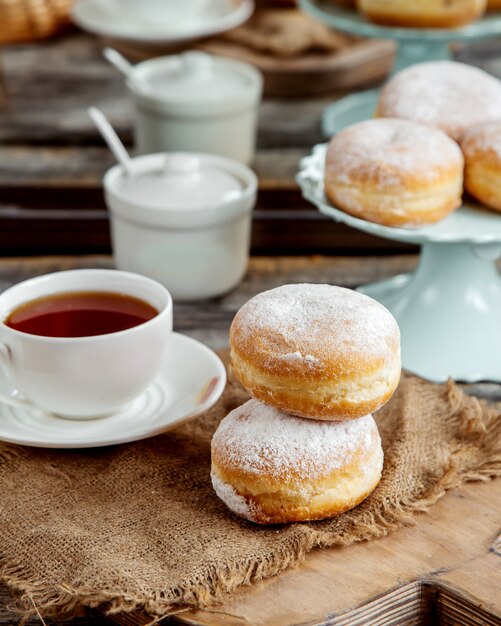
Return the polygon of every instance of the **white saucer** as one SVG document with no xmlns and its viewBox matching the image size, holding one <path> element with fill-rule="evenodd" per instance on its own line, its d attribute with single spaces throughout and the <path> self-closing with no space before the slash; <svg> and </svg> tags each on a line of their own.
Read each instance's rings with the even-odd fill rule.
<svg viewBox="0 0 501 626">
<path fill-rule="evenodd" d="M 72 9 L 71 15 L 74 22 L 84 30 L 100 36 L 145 46 L 153 46 L 168 45 L 215 35 L 240 25 L 252 15 L 254 8 L 254 0 L 167 0 L 140 0 L 77 0 Z"/>
<path fill-rule="evenodd" d="M 100 447 L 139 440 L 165 432 L 190 420 L 212 407 L 222 394 L 226 383 L 226 370 L 220 359 L 212 350 L 195 340 L 177 333 L 173 333 L 161 375 L 144 393 L 123 410 L 111 416 L 92 420 L 73 420 L 56 417 L 37 409 L 28 410 L 16 408 L 0 403 L 0 441 L 36 447 L 59 448 L 77 448 Z M 7 392 L 9 383 L 0 374 L 0 387 Z"/>
</svg>

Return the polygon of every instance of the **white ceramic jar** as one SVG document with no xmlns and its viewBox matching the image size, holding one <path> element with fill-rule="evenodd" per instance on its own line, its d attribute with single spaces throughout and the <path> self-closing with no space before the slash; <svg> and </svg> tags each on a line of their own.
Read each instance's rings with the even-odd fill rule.
<svg viewBox="0 0 501 626">
<path fill-rule="evenodd" d="M 114 259 L 118 269 L 139 273 L 153 278 L 167 287 L 175 300 L 192 301 L 221 295 L 236 286 L 244 275 L 249 257 L 252 211 L 257 195 L 257 177 L 247 166 L 229 159 L 211 155 L 191 153 L 164 153 L 140 156 L 133 159 L 134 176 L 128 177 L 121 166 L 113 166 L 104 176 L 105 198 L 111 213 L 111 230 Z"/>
<path fill-rule="evenodd" d="M 190 51 L 175 55 L 157 58 L 137 64 L 130 70 L 126 84 L 133 96 L 135 104 L 135 119 L 134 130 L 137 150 L 142 154 L 164 151 L 200 152 L 220 155 L 248 164 L 254 158 L 258 108 L 261 97 L 263 80 L 258 70 L 245 63 L 196 51 Z"/>
</svg>

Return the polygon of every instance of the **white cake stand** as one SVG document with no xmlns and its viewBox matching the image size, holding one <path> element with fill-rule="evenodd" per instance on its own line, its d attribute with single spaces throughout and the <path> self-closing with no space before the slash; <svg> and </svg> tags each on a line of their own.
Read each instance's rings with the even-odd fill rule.
<svg viewBox="0 0 501 626">
<path fill-rule="evenodd" d="M 297 178 L 304 197 L 315 205 L 323 214 L 359 230 L 388 239 L 422 245 L 420 262 L 415 272 L 361 287 L 360 291 L 379 301 L 391 311 L 398 321 L 402 336 L 402 355 L 404 367 L 419 375 L 435 381 L 443 381 L 450 377 L 467 382 L 487 380 L 501 382 L 501 278 L 494 263 L 501 255 L 501 216 L 472 203 L 466 203 L 457 211 L 435 225 L 413 230 L 386 227 L 353 217 L 331 205 L 324 193 L 324 170 L 326 145 L 317 145 L 310 156 L 302 160 Z"/>
<path fill-rule="evenodd" d="M 398 44 L 396 61 L 393 69 L 394 73 L 415 63 L 448 59 L 452 58 L 450 46 L 451 42 L 464 42 L 484 39 L 501 34 L 501 13 L 490 13 L 471 25 L 456 29 L 426 29 L 387 27 L 368 22 L 363 16 L 353 9 L 342 7 L 329 0 L 299 0 L 301 8 L 317 19 L 338 30 L 352 34 L 375 38 L 393 39 Z M 359 121 L 371 118 L 374 113 L 379 95 L 379 90 L 370 90 L 346 97 L 331 105 L 325 110 L 323 120 L 323 130 L 326 136 L 331 136 L 343 128 Z"/>
</svg>

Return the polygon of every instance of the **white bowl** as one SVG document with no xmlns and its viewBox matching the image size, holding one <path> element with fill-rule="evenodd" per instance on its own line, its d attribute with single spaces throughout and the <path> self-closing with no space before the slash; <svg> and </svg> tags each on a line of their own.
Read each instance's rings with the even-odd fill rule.
<svg viewBox="0 0 501 626">
<path fill-rule="evenodd" d="M 133 199 L 121 189 L 125 175 L 121 166 L 113 166 L 104 176 L 105 199 L 111 213 L 111 229 L 113 253 L 117 268 L 149 276 L 166 286 L 175 300 L 192 301 L 221 295 L 235 287 L 243 277 L 247 266 L 250 246 L 251 216 L 257 193 L 257 177 L 247 166 L 226 158 L 203 154 L 161 153 L 141 156 L 133 159 L 134 170 L 138 176 L 163 168 L 166 158 L 196 158 L 206 167 L 217 168 L 240 182 L 241 192 L 238 197 L 217 201 L 207 188 L 208 200 L 190 207 L 182 206 L 176 197 L 165 194 L 160 203 Z"/>
</svg>

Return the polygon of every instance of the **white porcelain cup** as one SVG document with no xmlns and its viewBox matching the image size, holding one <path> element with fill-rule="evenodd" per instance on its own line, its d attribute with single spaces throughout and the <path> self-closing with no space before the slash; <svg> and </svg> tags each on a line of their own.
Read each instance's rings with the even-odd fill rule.
<svg viewBox="0 0 501 626">
<path fill-rule="evenodd" d="M 15 391 L 11 394 L 0 392 L 0 400 L 12 406 L 31 409 L 36 408 L 67 418 L 81 419 L 101 417 L 115 412 L 139 395 L 151 384 L 159 373 L 172 331 L 172 300 L 170 294 L 162 285 L 144 276 L 115 270 L 84 269 L 52 273 L 21 282 L 0 294 L 0 363 Z M 140 325 L 121 331 L 102 335 L 71 338 L 48 337 L 30 334 L 13 329 L 4 323 L 12 311 L 33 300 L 55 294 L 86 291 L 119 293 L 137 298 L 151 305 L 158 311 L 158 315 Z"/>
</svg>

